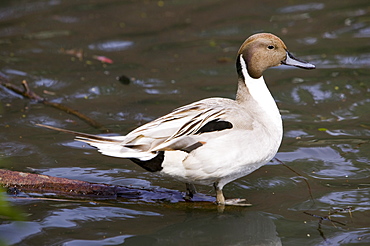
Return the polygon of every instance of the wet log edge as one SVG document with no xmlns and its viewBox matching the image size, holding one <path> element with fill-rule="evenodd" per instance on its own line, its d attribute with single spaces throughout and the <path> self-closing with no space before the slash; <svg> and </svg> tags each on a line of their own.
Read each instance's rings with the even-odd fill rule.
<svg viewBox="0 0 370 246">
<path fill-rule="evenodd" d="M 84 181 L 55 177 L 44 175 L 0 169 L 0 186 L 7 188 L 9 193 L 16 194 L 20 192 L 31 193 L 40 193 L 45 194 L 52 193 L 59 196 L 85 198 L 95 198 L 114 199 L 121 198 L 140 199 L 143 191 L 138 189 L 127 187 L 96 183 L 92 183 Z"/>
</svg>

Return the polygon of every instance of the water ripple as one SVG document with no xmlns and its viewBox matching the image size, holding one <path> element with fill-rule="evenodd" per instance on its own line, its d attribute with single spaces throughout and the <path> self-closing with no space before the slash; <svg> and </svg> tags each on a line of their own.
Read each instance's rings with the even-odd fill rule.
<svg viewBox="0 0 370 246">
<path fill-rule="evenodd" d="M 131 47 L 134 43 L 133 41 L 121 40 L 112 40 L 114 41 L 109 41 L 93 44 L 88 45 L 88 48 L 92 50 L 97 50 L 110 52 L 114 51 L 118 51 L 125 50 Z"/>
<path fill-rule="evenodd" d="M 342 207 L 347 206 L 354 206 L 356 211 L 363 210 L 369 210 L 370 208 L 370 199 L 369 201 L 370 193 L 370 188 L 365 188 L 367 189 L 360 189 L 345 191 L 335 192 L 329 193 L 317 200 L 321 201 L 320 202 L 328 204 L 332 206 Z"/>
<path fill-rule="evenodd" d="M 144 88 L 144 91 L 148 94 L 178 94 L 179 90 L 175 88 L 171 88 L 171 85 L 175 83 L 174 81 L 171 81 L 171 84 L 166 83 L 163 81 L 159 79 L 153 78 L 149 78 L 147 79 L 140 79 L 136 80 L 133 82 L 134 84 Z"/>
<path fill-rule="evenodd" d="M 279 7 L 278 12 L 283 13 L 289 13 L 305 11 L 320 10 L 324 9 L 325 5 L 324 3 L 309 3 L 307 4 L 293 5 L 291 6 L 280 8 Z"/>
<path fill-rule="evenodd" d="M 369 176 L 368 170 L 364 169 L 364 164 L 365 166 L 368 160 L 365 157 L 365 163 L 359 159 L 345 158 L 349 153 L 355 154 L 357 153 L 347 152 L 346 154 L 342 154 L 342 150 L 335 150 L 336 146 L 334 147 L 325 146 L 323 147 L 310 147 L 308 148 L 302 147 L 292 152 L 279 152 L 278 157 L 279 159 L 291 162 L 297 162 L 303 165 L 301 169 L 306 169 L 306 172 L 311 176 L 316 178 L 325 179 L 348 178 L 365 178 Z"/>
</svg>

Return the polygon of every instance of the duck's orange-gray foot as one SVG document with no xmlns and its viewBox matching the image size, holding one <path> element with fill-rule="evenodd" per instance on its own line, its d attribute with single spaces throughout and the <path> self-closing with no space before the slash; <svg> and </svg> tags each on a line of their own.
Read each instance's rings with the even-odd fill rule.
<svg viewBox="0 0 370 246">
<path fill-rule="evenodd" d="M 229 199 L 225 200 L 225 205 L 238 206 L 243 206 L 247 207 L 248 206 L 252 206 L 252 204 L 248 203 L 246 199 L 234 198 L 236 199 Z"/>
<path fill-rule="evenodd" d="M 186 193 L 184 199 L 186 201 L 192 201 L 192 199 L 194 195 L 194 194 L 198 193 L 196 191 L 196 189 L 194 185 L 190 183 L 186 183 Z"/>
<path fill-rule="evenodd" d="M 248 203 L 246 199 L 234 198 L 236 199 L 225 199 L 221 188 L 218 185 L 218 183 L 214 183 L 214 185 L 216 193 L 216 201 L 217 205 L 222 206 L 226 206 L 224 205 L 231 206 L 252 206 L 252 204 Z"/>
</svg>

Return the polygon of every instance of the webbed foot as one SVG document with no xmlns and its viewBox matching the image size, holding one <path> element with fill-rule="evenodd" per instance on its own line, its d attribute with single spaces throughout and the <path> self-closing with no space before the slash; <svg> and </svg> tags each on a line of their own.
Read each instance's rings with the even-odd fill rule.
<svg viewBox="0 0 370 246">
<path fill-rule="evenodd" d="M 197 192 L 196 193 L 196 189 L 194 185 L 190 183 L 186 183 L 186 193 L 184 199 L 186 201 L 192 201 L 192 199 Z"/>
<path fill-rule="evenodd" d="M 252 204 L 248 203 L 246 199 L 234 198 L 236 199 L 226 199 L 225 201 L 225 205 L 236 206 L 243 206 L 247 207 L 248 206 L 252 206 Z"/>
</svg>

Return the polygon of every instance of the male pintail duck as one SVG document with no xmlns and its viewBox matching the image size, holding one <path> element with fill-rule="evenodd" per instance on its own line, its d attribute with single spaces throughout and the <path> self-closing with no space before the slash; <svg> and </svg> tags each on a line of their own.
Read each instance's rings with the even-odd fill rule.
<svg viewBox="0 0 370 246">
<path fill-rule="evenodd" d="M 190 200 L 195 192 L 194 184 L 213 185 L 216 191 L 216 203 L 220 205 L 246 205 L 245 199 L 233 199 L 225 200 L 222 189 L 228 183 L 249 174 L 271 160 L 275 155 L 281 143 L 283 131 L 281 115 L 277 106 L 265 83 L 262 74 L 266 69 L 283 64 L 308 69 L 315 69 L 314 65 L 294 58 L 281 39 L 270 33 L 260 33 L 250 36 L 241 46 L 237 55 L 236 65 L 238 77 L 238 86 L 235 100 L 223 98 L 209 98 L 175 109 L 170 113 L 144 125 L 130 132 L 125 136 L 100 136 L 81 133 L 39 124 L 44 127 L 76 135 L 76 140 L 84 142 L 97 148 L 102 154 L 113 157 L 128 158 L 148 171 L 164 174 L 186 183 L 187 192 L 185 198 Z"/>
</svg>

